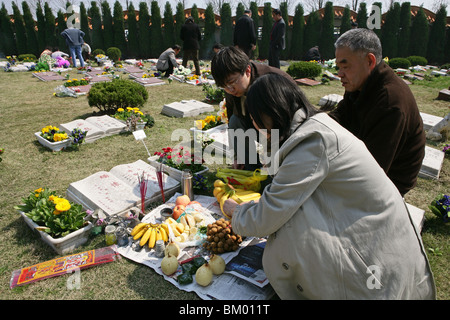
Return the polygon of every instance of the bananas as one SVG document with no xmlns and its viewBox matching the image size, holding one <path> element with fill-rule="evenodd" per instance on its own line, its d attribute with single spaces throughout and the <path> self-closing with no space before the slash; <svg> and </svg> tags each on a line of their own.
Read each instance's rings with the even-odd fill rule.
<svg viewBox="0 0 450 320">
<path fill-rule="evenodd" d="M 262 195 L 260 193 L 250 190 L 239 189 L 235 188 L 229 184 L 226 183 L 219 179 L 214 182 L 214 186 L 213 195 L 217 200 L 219 204 L 221 210 L 225 217 L 230 218 L 223 210 L 223 206 L 226 200 L 230 198 L 237 202 L 239 204 L 241 203 L 259 199 Z"/>
<path fill-rule="evenodd" d="M 139 246 L 143 246 L 147 245 L 150 249 L 154 247 L 157 240 L 162 240 L 167 243 L 169 239 L 169 234 L 167 225 L 163 224 L 145 223 L 141 222 L 132 229 L 131 233 L 131 237 L 132 235 L 134 241 L 139 239 Z"/>
</svg>

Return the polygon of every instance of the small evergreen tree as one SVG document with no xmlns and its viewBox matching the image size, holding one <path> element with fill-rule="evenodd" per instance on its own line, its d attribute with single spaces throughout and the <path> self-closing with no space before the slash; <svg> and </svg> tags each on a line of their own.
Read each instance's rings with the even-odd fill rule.
<svg viewBox="0 0 450 320">
<path fill-rule="evenodd" d="M 295 9 L 293 21 L 293 25 L 291 43 L 291 55 L 293 60 L 299 60 L 303 57 L 304 53 L 303 47 L 304 33 L 305 26 L 304 19 L 304 10 L 301 4 L 298 4 Z"/>
<path fill-rule="evenodd" d="M 56 24 L 55 17 L 47 1 L 44 5 L 45 25 L 45 32 L 46 46 L 55 47 L 57 44 L 57 40 L 55 32 L 55 26 Z"/>
<path fill-rule="evenodd" d="M 92 52 L 96 49 L 101 49 L 105 52 L 104 46 L 101 17 L 100 10 L 98 6 L 96 1 L 92 1 L 91 4 L 91 8 L 90 6 L 89 13 L 91 18 L 92 28 L 92 44 L 90 44 Z"/>
<path fill-rule="evenodd" d="M 197 5 L 194 3 L 191 8 L 191 15 L 194 20 L 195 23 L 198 24 L 199 24 L 199 14 Z"/>
<path fill-rule="evenodd" d="M 164 26 L 164 48 L 166 49 L 176 44 L 174 30 L 174 22 L 173 13 L 171 5 L 169 1 L 167 1 L 165 5 L 164 16 L 163 20 Z"/>
<path fill-rule="evenodd" d="M 128 8 L 127 25 L 128 23 L 128 37 L 127 35 L 128 43 L 128 55 L 132 58 L 136 58 L 138 57 L 140 52 L 138 31 L 136 16 L 134 5 L 131 1 Z"/>
<path fill-rule="evenodd" d="M 183 4 L 182 2 L 178 2 L 176 7 L 176 11 L 174 24 L 174 28 L 175 40 L 177 41 L 181 41 L 180 36 L 181 32 L 181 28 L 185 21 L 184 14 L 184 9 Z"/>
<path fill-rule="evenodd" d="M 319 42 L 319 46 L 321 54 L 322 59 L 327 60 L 334 58 L 334 50 L 335 52 L 334 45 L 334 11 L 332 2 L 326 2 L 324 12 L 324 16 L 321 22 L 321 32 Z"/>
<path fill-rule="evenodd" d="M 123 8 L 119 1 L 117 0 L 116 1 L 114 5 L 113 25 L 114 33 L 114 46 L 118 48 L 121 52 L 123 58 L 127 56 L 127 44 L 125 34 Z"/>
<path fill-rule="evenodd" d="M 3 2 L 0 11 L 0 29 L 1 31 L 0 36 L 2 45 L 2 49 L 6 56 L 11 55 L 16 55 L 17 53 L 16 45 L 14 36 L 13 25 L 4 3 Z"/>
<path fill-rule="evenodd" d="M 446 26 L 446 18 L 447 14 L 445 6 L 441 5 L 436 14 L 435 20 L 432 25 L 428 44 L 427 59 L 429 62 L 434 63 L 441 64 L 445 62 L 445 54 Z"/>
<path fill-rule="evenodd" d="M 446 30 L 446 39 L 444 49 L 444 59 L 445 63 L 450 62 L 450 27 L 447 27 Z"/>
<path fill-rule="evenodd" d="M 205 20 L 204 37 L 202 41 L 201 42 L 201 57 L 209 57 L 210 51 L 211 53 L 212 47 L 216 42 L 215 35 L 216 28 L 215 21 L 215 17 L 212 4 L 210 3 L 209 3 L 206 8 L 205 13 Z"/>
<path fill-rule="evenodd" d="M 359 28 L 367 28 L 367 22 L 368 16 L 366 3 L 365 2 L 361 2 L 357 13 L 357 23 Z"/>
<path fill-rule="evenodd" d="M 382 27 L 381 32 L 381 40 L 383 52 L 383 56 L 393 58 L 398 56 L 398 38 L 401 8 L 399 3 L 395 2 L 390 8 L 386 15 L 385 22 Z"/>
<path fill-rule="evenodd" d="M 420 8 L 412 22 L 411 33 L 410 46 L 409 55 L 412 56 L 416 55 L 417 56 L 426 57 L 428 40 L 429 36 L 429 25 L 426 16 L 424 12 L 423 7 Z"/>
<path fill-rule="evenodd" d="M 340 31 L 340 35 L 351 29 L 351 21 L 350 8 L 347 4 L 344 9 L 344 10 L 341 22 Z"/>
<path fill-rule="evenodd" d="M 264 2 L 263 20 L 262 33 L 259 51 L 259 54 L 260 58 L 266 59 L 268 58 L 270 41 L 270 36 L 273 25 L 272 12 L 271 2 L 267 2 L 265 4 Z"/>
<path fill-rule="evenodd" d="M 282 50 L 281 55 L 281 59 L 286 59 L 290 58 L 290 52 L 291 42 L 289 36 L 290 31 L 289 20 L 288 9 L 288 5 L 287 1 L 285 1 L 280 3 L 280 8 L 279 8 L 282 14 L 282 17 L 285 22 L 285 50 Z"/>
<path fill-rule="evenodd" d="M 43 51 L 45 49 L 46 45 L 45 23 L 45 17 L 42 6 L 41 5 L 39 1 L 37 4 L 36 12 L 37 22 L 37 31 L 38 49 L 39 53 Z"/>
<path fill-rule="evenodd" d="M 86 43 L 91 44 L 90 30 L 89 27 L 88 16 L 86 8 L 83 2 L 81 2 L 80 5 L 80 29 L 85 33 L 84 40 Z"/>
<path fill-rule="evenodd" d="M 405 2 L 401 4 L 400 16 L 399 29 L 398 44 L 397 57 L 407 57 L 409 53 L 410 30 L 411 26 L 411 8 L 409 2 Z"/>
<path fill-rule="evenodd" d="M 235 21 L 236 23 L 239 19 L 239 18 L 243 16 L 245 9 L 245 8 L 242 2 L 239 2 L 236 8 Z"/>
<path fill-rule="evenodd" d="M 159 5 L 157 1 L 152 1 L 151 6 L 151 49 L 152 57 L 158 58 L 159 56 L 165 49 L 163 49 L 162 28 L 162 22 L 161 13 Z"/>
<path fill-rule="evenodd" d="M 104 50 L 107 50 L 109 48 L 114 46 L 114 39 L 113 20 L 109 3 L 105 0 L 101 3 L 102 13 L 103 35 L 104 46 Z"/>
<path fill-rule="evenodd" d="M 225 46 L 229 46 L 233 44 L 233 28 L 231 14 L 231 8 L 229 3 L 223 3 L 221 8 L 220 11 L 221 21 L 220 38 L 220 42 Z"/>
<path fill-rule="evenodd" d="M 150 40 L 151 42 L 150 33 L 150 18 L 147 3 L 145 2 L 140 2 L 139 7 L 139 18 L 138 22 L 140 51 L 140 58 L 147 58 L 151 57 L 150 46 Z"/>
<path fill-rule="evenodd" d="M 18 7 L 15 2 L 12 2 L 14 25 L 16 40 L 17 51 L 19 55 L 29 53 L 28 51 L 27 44 L 27 35 L 26 35 L 24 23 L 22 15 L 19 8 Z"/>
<path fill-rule="evenodd" d="M 65 16 L 61 9 L 57 11 L 57 25 L 55 29 L 56 36 L 57 40 L 57 46 L 59 50 L 66 52 L 68 52 L 68 48 L 65 40 L 61 35 L 62 32 L 66 29 L 67 29 L 67 24 L 65 18 Z"/>
<path fill-rule="evenodd" d="M 257 38 L 256 43 L 256 47 L 254 51 L 253 52 L 253 58 L 256 59 L 259 57 L 259 21 L 258 6 L 256 2 L 255 1 L 251 1 L 250 4 L 250 9 L 252 13 L 252 18 L 254 25 L 255 30 Z"/>
<path fill-rule="evenodd" d="M 318 11 L 314 11 L 309 14 L 305 28 L 304 37 L 304 52 L 306 52 L 311 48 L 319 44 L 320 33 L 321 23 L 319 17 Z"/>
<path fill-rule="evenodd" d="M 37 56 L 39 56 L 40 53 L 38 49 L 38 45 L 37 36 L 35 28 L 36 25 L 34 20 L 30 9 L 26 1 L 22 1 L 22 6 L 23 16 L 26 32 L 28 53 L 31 53 Z"/>
</svg>

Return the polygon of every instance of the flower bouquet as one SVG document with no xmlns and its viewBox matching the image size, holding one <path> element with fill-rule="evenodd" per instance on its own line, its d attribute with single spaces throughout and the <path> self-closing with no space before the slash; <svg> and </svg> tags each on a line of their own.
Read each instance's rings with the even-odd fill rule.
<svg viewBox="0 0 450 320">
<path fill-rule="evenodd" d="M 41 132 L 36 132 L 35 135 L 38 139 L 38 140 L 42 145 L 51 149 L 54 151 L 59 151 L 67 147 L 70 143 L 70 139 L 65 131 L 60 131 L 58 127 L 51 126 L 47 126 L 43 128 L 42 127 Z"/>
<path fill-rule="evenodd" d="M 449 155 L 450 155 L 450 146 L 449 144 L 445 144 L 442 150 L 442 152 L 444 152 L 446 156 Z"/>
<path fill-rule="evenodd" d="M 225 97 L 225 92 L 223 89 L 209 83 L 203 83 L 203 88 L 201 90 L 205 92 L 206 100 L 209 102 L 217 102 L 222 101 Z"/>
<path fill-rule="evenodd" d="M 2 162 L 2 158 L 1 155 L 4 153 L 5 149 L 4 148 L 0 148 L 0 158 L 0 162 Z"/>
<path fill-rule="evenodd" d="M 71 133 L 70 140 L 71 138 L 71 147 L 76 149 L 77 148 L 84 142 L 87 134 L 87 131 L 84 131 L 79 128 L 75 128 Z"/>
<path fill-rule="evenodd" d="M 40 188 L 33 191 L 25 198 L 23 198 L 23 204 L 15 206 L 16 211 L 18 209 L 28 225 L 39 232 L 43 240 L 59 253 L 63 253 L 73 249 L 78 246 L 87 241 L 88 232 L 92 226 L 90 223 L 85 221 L 86 213 L 79 204 L 75 204 L 62 197 L 57 196 L 55 192 L 45 188 Z"/>
<path fill-rule="evenodd" d="M 227 111 L 226 106 L 226 99 L 223 99 L 219 104 L 219 110 L 217 114 L 217 115 L 221 117 L 223 123 L 228 123 Z"/>
<path fill-rule="evenodd" d="M 208 115 L 205 119 L 197 120 L 195 122 L 195 128 L 202 131 L 211 129 L 223 124 L 221 116 Z"/>
<path fill-rule="evenodd" d="M 434 214 L 442 219 L 446 223 L 450 221 L 449 210 L 450 212 L 450 198 L 448 195 L 440 194 L 430 203 L 429 208 Z"/>
<path fill-rule="evenodd" d="M 151 164 L 155 167 L 159 167 L 163 163 L 163 171 L 168 173 L 170 176 L 178 181 L 181 181 L 181 174 L 183 170 L 190 170 L 194 174 L 202 174 L 208 171 L 210 169 L 204 165 L 204 161 L 203 157 L 198 157 L 186 150 L 185 150 L 183 146 L 178 147 L 174 148 L 166 147 L 168 148 L 162 148 L 162 152 L 156 151 L 153 156 L 148 159 Z"/>
</svg>

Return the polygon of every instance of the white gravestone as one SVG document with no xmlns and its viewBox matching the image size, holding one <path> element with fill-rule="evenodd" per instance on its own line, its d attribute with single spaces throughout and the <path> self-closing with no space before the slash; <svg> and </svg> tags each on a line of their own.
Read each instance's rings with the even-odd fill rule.
<svg viewBox="0 0 450 320">
<path fill-rule="evenodd" d="M 168 116 L 178 117 L 176 118 L 196 116 L 203 113 L 208 112 L 213 112 L 215 106 L 195 100 L 183 100 L 179 102 L 174 102 L 163 106 L 162 113 Z"/>
<path fill-rule="evenodd" d="M 445 154 L 440 150 L 426 146 L 425 147 L 425 154 L 419 174 L 419 177 L 427 179 L 439 179 L 440 170 L 441 170 Z"/>
</svg>

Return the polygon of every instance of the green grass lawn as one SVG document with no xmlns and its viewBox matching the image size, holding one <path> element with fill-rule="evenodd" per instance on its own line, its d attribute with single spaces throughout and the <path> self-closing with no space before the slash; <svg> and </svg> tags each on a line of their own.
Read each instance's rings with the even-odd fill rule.
<svg viewBox="0 0 450 320">
<path fill-rule="evenodd" d="M 126 259 L 83 270 L 81 274 L 81 288 L 72 290 L 67 287 L 68 275 L 48 279 L 13 289 L 9 288 L 11 274 L 15 270 L 55 258 L 57 254 L 40 239 L 24 222 L 14 208 L 32 190 L 45 186 L 63 195 L 69 184 L 102 170 L 107 171 L 117 165 L 147 158 L 147 152 L 141 141 L 136 141 L 130 132 L 100 139 L 90 144 L 85 144 L 77 151 L 65 151 L 54 153 L 40 145 L 33 134 L 48 125 L 57 125 L 79 118 L 86 118 L 98 110 L 90 107 L 85 96 L 77 98 L 58 98 L 53 96 L 54 89 L 63 82 L 42 82 L 28 73 L 9 73 L 0 71 L 0 147 L 5 148 L 0 167 L 0 299 L 47 299 L 51 300 L 64 299 L 199 299 L 196 294 L 179 290 L 150 268 L 133 262 Z M 449 284 L 449 225 L 445 225 L 431 213 L 427 206 L 437 194 L 450 192 L 450 160 L 445 158 L 439 181 L 419 179 L 417 187 L 406 195 L 407 202 L 426 211 L 426 220 L 422 234 L 424 242 L 436 281 L 438 299 L 446 300 L 450 299 Z M 155 120 L 155 126 L 145 129 L 146 136 L 145 143 L 151 153 L 164 147 L 176 145 L 171 140 L 171 132 L 177 128 L 190 129 L 195 119 L 203 119 L 205 114 L 194 118 L 170 118 L 160 113 L 164 104 L 185 99 L 205 100 L 202 88 L 175 82 L 170 84 L 147 88 L 150 97 L 141 110 L 152 115 Z M 450 111 L 448 102 L 436 100 L 439 90 L 450 86 L 450 77 L 412 83 L 411 87 L 421 111 L 443 117 Z M 332 93 L 343 94 L 343 89 L 339 82 L 331 80 L 330 84 L 313 87 L 301 87 L 315 106 L 323 95 Z M 75 251 L 80 252 L 106 246 L 103 234 L 89 239 L 88 243 Z M 81 77 L 73 69 L 70 73 L 71 78 Z M 437 148 L 442 148 L 446 141 L 432 144 Z M 216 166 L 210 166 L 210 176 L 214 175 Z M 120 75 L 124 78 L 129 78 L 124 74 Z"/>
</svg>

